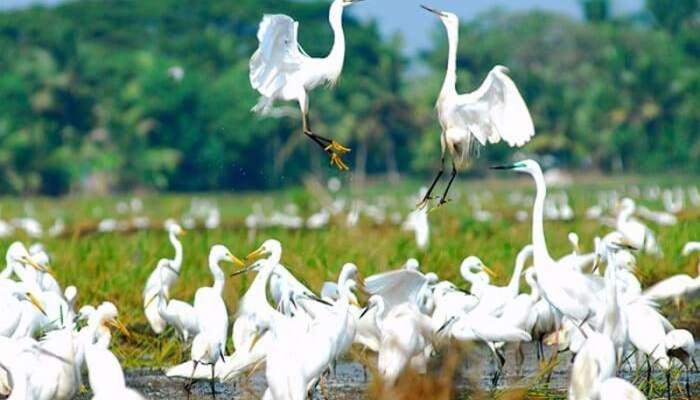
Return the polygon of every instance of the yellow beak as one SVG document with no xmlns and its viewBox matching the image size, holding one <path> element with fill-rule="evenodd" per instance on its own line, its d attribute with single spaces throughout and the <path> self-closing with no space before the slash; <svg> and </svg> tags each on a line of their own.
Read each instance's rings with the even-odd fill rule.
<svg viewBox="0 0 700 400">
<path fill-rule="evenodd" d="M 47 316 L 45 309 L 36 296 L 35 296 L 31 293 L 27 293 L 26 295 L 31 304 L 32 304 L 45 316 Z"/>
<path fill-rule="evenodd" d="M 34 268 L 38 271 L 43 272 L 47 272 L 47 269 L 43 267 L 35 261 L 32 257 L 27 255 L 22 257 L 22 261 L 27 264 L 28 264 Z"/>
<path fill-rule="evenodd" d="M 496 278 L 497 276 L 497 274 L 492 270 L 488 267 L 484 265 L 482 266 L 482 270 L 488 274 L 491 278 Z"/>
<path fill-rule="evenodd" d="M 257 330 L 254 334 L 253 341 L 252 339 L 249 351 L 252 351 L 254 347 L 262 336 L 264 336 L 258 331 Z"/>
<path fill-rule="evenodd" d="M 126 327 L 118 318 L 115 318 L 107 322 L 111 325 L 116 328 L 121 332 L 127 337 L 129 338 L 132 336 Z"/>
<path fill-rule="evenodd" d="M 231 262 L 236 266 L 242 268 L 246 265 L 244 261 L 234 255 L 232 255 L 231 258 Z"/>
<path fill-rule="evenodd" d="M 262 247 L 248 254 L 245 258 L 247 263 L 251 263 L 256 261 L 264 257 L 266 253 L 265 250 L 264 251 Z"/>
</svg>

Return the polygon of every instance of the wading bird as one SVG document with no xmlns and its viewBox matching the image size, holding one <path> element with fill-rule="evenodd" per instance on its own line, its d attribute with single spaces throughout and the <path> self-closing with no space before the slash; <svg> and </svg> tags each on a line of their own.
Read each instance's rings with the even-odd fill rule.
<svg viewBox="0 0 700 400">
<path fill-rule="evenodd" d="M 324 58 L 310 57 L 302 48 L 297 40 L 298 22 L 288 16 L 280 14 L 264 16 L 260 24 L 257 35 L 260 44 L 250 60 L 250 85 L 262 95 L 252 111 L 261 114 L 270 113 L 274 100 L 297 101 L 301 109 L 304 134 L 320 146 L 330 156 L 331 164 L 344 171 L 349 169 L 342 159 L 342 155 L 351 150 L 333 140 L 315 134 L 311 129 L 309 118 L 308 92 L 324 83 L 335 84 L 342 70 L 345 54 L 345 38 L 342 25 L 343 8 L 361 0 L 333 0 L 329 12 L 329 21 L 334 34 L 334 44 L 328 56 Z"/>
<path fill-rule="evenodd" d="M 460 95 L 456 89 L 456 62 L 459 31 L 459 18 L 454 14 L 423 6 L 421 7 L 439 16 L 447 31 L 449 49 L 446 75 L 436 105 L 439 120 L 442 128 L 441 139 L 441 164 L 440 169 L 425 195 L 417 206 L 424 206 L 432 197 L 432 192 L 437 182 L 444 172 L 445 150 L 449 151 L 452 159 L 452 170 L 450 179 L 440 200 L 439 205 L 448 202 L 447 194 L 459 168 L 465 167 L 475 138 L 482 145 L 488 143 L 497 143 L 503 140 L 511 146 L 523 146 L 535 134 L 532 120 L 526 105 L 514 83 L 507 74 L 508 68 L 498 65 L 493 67 L 480 87 L 475 91 Z"/>
</svg>

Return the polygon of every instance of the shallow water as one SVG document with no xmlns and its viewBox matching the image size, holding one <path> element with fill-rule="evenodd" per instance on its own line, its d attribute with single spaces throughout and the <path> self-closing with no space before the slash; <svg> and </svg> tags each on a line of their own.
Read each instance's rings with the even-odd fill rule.
<svg viewBox="0 0 700 400">
<path fill-rule="evenodd" d="M 506 363 L 503 374 L 499 381 L 498 388 L 528 387 L 536 388 L 538 395 L 547 394 L 562 397 L 568 384 L 570 368 L 570 353 L 560 354 L 558 363 L 547 384 L 545 376 L 537 380 L 539 366 L 534 344 L 526 343 L 523 347 L 525 356 L 521 374 L 517 372 L 514 360 L 515 353 L 513 348 L 506 349 Z M 127 385 L 137 390 L 150 399 L 188 399 L 187 392 L 183 389 L 187 379 L 165 377 L 162 371 L 154 370 L 135 369 L 126 372 Z M 337 399 L 361 399 L 367 386 L 362 365 L 354 361 L 340 362 L 336 369 L 336 376 L 328 376 L 323 389 L 317 389 L 314 394 L 314 399 L 332 398 Z M 258 370 L 248 379 L 242 379 L 236 384 L 215 383 L 216 397 L 220 399 L 245 398 L 256 399 L 261 397 L 265 387 L 264 371 Z M 480 376 L 482 390 L 491 390 L 494 367 L 490 354 L 484 347 L 472 350 L 478 353 L 463 363 L 461 372 L 466 375 L 470 371 L 481 371 Z M 212 399 L 209 381 L 201 381 L 194 384 L 189 399 Z M 700 398 L 700 373 L 694 371 L 690 375 L 692 398 Z M 626 367 L 621 374 L 625 379 L 634 380 L 634 372 Z M 686 398 L 681 392 L 681 388 L 674 383 L 674 399 Z M 467 381 L 456 384 L 460 391 L 468 391 Z M 664 381 L 662 373 L 657 370 L 654 375 L 655 380 Z M 696 360 L 700 361 L 700 342 L 695 353 Z M 77 397 L 82 400 L 91 398 L 88 392 Z M 655 393 L 654 397 L 665 397 L 665 393 Z M 678 383 L 684 385 L 685 376 Z M 644 373 L 637 379 L 646 379 Z M 368 381 L 372 376 L 368 371 Z"/>
</svg>

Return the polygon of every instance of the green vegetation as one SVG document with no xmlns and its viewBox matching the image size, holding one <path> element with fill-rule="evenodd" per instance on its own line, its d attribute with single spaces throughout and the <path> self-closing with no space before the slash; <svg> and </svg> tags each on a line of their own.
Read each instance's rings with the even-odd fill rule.
<svg viewBox="0 0 700 400">
<path fill-rule="evenodd" d="M 70 1 L 56 8 L 34 8 L 0 14 L 0 193 L 53 195 L 86 190 L 97 192 L 143 188 L 174 191 L 262 189 L 298 183 L 309 170 L 316 175 L 330 173 L 325 156 L 300 135 L 298 116 L 260 119 L 248 112 L 257 99 L 248 82 L 248 59 L 257 44 L 255 34 L 262 12 L 286 13 L 301 21 L 300 40 L 310 54 L 319 56 L 327 53 L 332 39 L 327 22 L 328 1 L 254 0 L 146 0 L 106 1 Z M 639 172 L 677 170 L 700 172 L 700 113 L 700 32 L 697 1 L 648 0 L 640 15 L 611 18 L 609 0 L 581 0 L 587 21 L 578 21 L 555 14 L 492 12 L 462 23 L 458 64 L 461 91 L 472 90 L 495 63 L 509 66 L 533 113 L 539 136 L 524 150 L 538 156 L 553 155 L 564 165 Z M 439 144 L 433 106 L 446 61 L 446 37 L 436 21 L 434 47 L 414 60 L 403 57 L 399 38 L 381 38 L 376 25 L 345 16 L 345 24 L 349 47 L 343 75 L 334 90 L 315 90 L 311 99 L 312 120 L 319 133 L 334 136 L 353 147 L 353 181 L 363 181 L 366 174 L 426 173 L 436 167 Z M 500 161 L 512 153 L 506 146 L 484 150 L 480 162 Z M 180 67 L 184 73 L 181 81 L 172 78 L 172 67 Z"/>
<path fill-rule="evenodd" d="M 244 256 L 269 237 L 280 239 L 283 245 L 283 264 L 312 288 L 318 290 L 324 280 L 334 280 L 343 262 L 356 262 L 363 276 L 402 265 L 409 256 L 418 258 L 424 270 L 437 272 L 441 278 L 462 282 L 458 269 L 463 258 L 474 253 L 499 273 L 496 283 L 504 284 L 508 281 L 517 251 L 530 240 L 530 222 L 516 223 L 514 216 L 517 209 L 508 203 L 507 196 L 517 188 L 531 193 L 530 179 L 458 184 L 454 195 L 462 194 L 463 198 L 431 214 L 431 238 L 429 250 L 422 252 L 416 250 L 413 235 L 392 224 L 376 225 L 364 216 L 356 228 L 345 228 L 345 213 L 335 217 L 328 229 L 291 231 L 279 228 L 263 229 L 252 238 L 242 224 L 244 217 L 250 213 L 254 202 L 263 201 L 268 213 L 291 201 L 298 205 L 300 215 L 307 216 L 318 210 L 317 202 L 307 192 L 299 190 L 279 192 L 265 196 L 210 196 L 222 212 L 222 228 L 214 230 L 191 230 L 183 239 L 185 255 L 181 276 L 170 292 L 173 298 L 191 301 L 198 287 L 212 283 L 205 259 L 211 246 L 218 243 L 227 245 L 235 255 Z M 118 198 L 96 199 L 38 199 L 32 202 L 40 220 L 47 224 L 56 216 L 64 216 L 68 227 L 81 227 L 84 234 L 73 228 L 61 237 L 41 239 L 53 256 L 52 265 L 62 285 L 74 284 L 79 288 L 78 305 L 98 303 L 105 300 L 113 301 L 119 308 L 122 318 L 133 332 L 131 340 L 118 336 L 113 348 L 126 367 L 159 367 L 176 363 L 182 359 L 183 353 L 172 331 L 157 337 L 150 330 L 143 314 L 141 294 L 145 281 L 160 257 L 172 257 L 173 251 L 159 222 L 168 217 L 179 217 L 189 210 L 190 199 L 183 196 L 143 197 L 145 214 L 153 217 L 155 230 L 103 234 L 89 233 L 85 228 L 108 216 L 126 219 L 113 211 Z M 639 254 L 639 276 L 644 286 L 676 273 L 695 274 L 698 257 L 681 257 L 680 250 L 685 242 L 700 237 L 700 209 L 689 209 L 679 216 L 679 224 L 672 227 L 654 227 L 665 255 L 662 260 Z M 568 191 L 578 219 L 570 222 L 546 221 L 548 243 L 553 255 L 560 256 L 572 251 L 565 235 L 570 231 L 579 232 L 583 251 L 591 251 L 593 236 L 606 234 L 610 229 L 583 217 L 586 208 L 595 203 L 597 192 L 602 186 L 584 183 Z M 679 313 L 671 304 L 663 312 L 678 326 L 700 333 L 700 301 L 694 300 Z M 470 193 L 482 193 L 487 188 L 491 189 L 495 199 L 484 204 L 484 208 L 501 216 L 490 222 L 476 222 L 464 197 Z M 235 314 L 239 298 L 254 279 L 251 274 L 226 280 L 225 298 L 231 317 Z M 410 186 L 401 186 L 390 197 L 382 196 L 404 215 L 410 210 L 405 197 L 414 191 Z M 13 213 L 24 205 L 19 201 L 3 201 L 3 212 Z M 379 197 L 366 193 L 341 193 L 371 200 Z M 3 239 L 0 249 L 6 249 L 10 240 Z M 226 272 L 232 271 L 234 266 L 221 264 Z M 644 202 L 657 210 L 660 204 Z"/>
</svg>

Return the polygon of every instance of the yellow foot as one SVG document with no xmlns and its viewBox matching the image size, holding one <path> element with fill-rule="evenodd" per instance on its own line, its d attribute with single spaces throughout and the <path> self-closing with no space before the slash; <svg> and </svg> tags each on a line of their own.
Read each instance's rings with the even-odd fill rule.
<svg viewBox="0 0 700 400">
<path fill-rule="evenodd" d="M 431 199 L 430 197 L 426 197 L 416 203 L 416 208 L 417 210 L 425 208 L 428 204 Z"/>
<path fill-rule="evenodd" d="M 350 169 L 349 168 L 344 162 L 339 154 L 335 152 L 331 152 L 330 155 L 330 163 L 331 165 L 335 165 L 340 171 L 347 171 Z"/>
<path fill-rule="evenodd" d="M 324 149 L 325 151 L 329 151 L 337 154 L 340 155 L 347 153 L 351 151 L 351 149 L 340 144 L 334 140 L 332 140 L 330 144 L 327 145 Z"/>
</svg>

